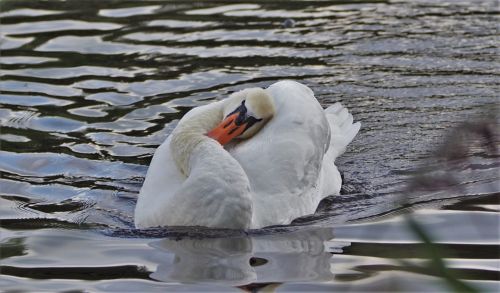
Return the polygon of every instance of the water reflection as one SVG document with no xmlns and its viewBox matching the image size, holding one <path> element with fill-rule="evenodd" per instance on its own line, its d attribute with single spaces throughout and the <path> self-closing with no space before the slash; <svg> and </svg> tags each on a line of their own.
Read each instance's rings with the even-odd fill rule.
<svg viewBox="0 0 500 293">
<path fill-rule="evenodd" d="M 165 239 L 152 242 L 150 245 L 161 251 L 165 252 L 165 260 L 160 260 L 157 270 L 150 276 L 154 279 L 168 282 L 197 283 L 215 283 L 233 286 L 241 286 L 253 283 L 271 283 L 323 281 L 332 279 L 333 275 L 330 268 L 331 253 L 325 249 L 325 242 L 333 238 L 333 228 L 315 228 L 280 234 L 245 237 L 205 239 Z M 171 253 L 175 254 L 172 260 Z"/>
</svg>

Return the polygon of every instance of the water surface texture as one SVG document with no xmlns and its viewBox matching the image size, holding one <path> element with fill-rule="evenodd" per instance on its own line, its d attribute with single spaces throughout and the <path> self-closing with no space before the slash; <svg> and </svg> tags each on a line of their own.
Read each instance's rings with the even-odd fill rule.
<svg viewBox="0 0 500 293">
<path fill-rule="evenodd" d="M 6 1 L 0 2 L 1 31 L 0 131 L 0 286 L 1 290 L 54 291 L 70 290 L 132 292 L 167 291 L 258 291 L 262 289 L 282 291 L 450 290 L 438 271 L 426 268 L 430 260 L 423 241 L 412 232 L 404 215 L 410 211 L 435 242 L 452 276 L 485 291 L 497 291 L 500 279 L 499 174 L 497 105 L 499 93 L 498 28 L 498 1 L 234 1 Z M 189 109 L 227 97 L 230 93 L 248 87 L 266 87 L 281 79 L 294 79 L 311 87 L 324 108 L 338 101 L 348 107 L 363 128 L 338 163 L 345 181 L 341 195 L 323 201 L 316 214 L 296 220 L 292 225 L 253 231 L 216 231 L 197 228 L 176 228 L 139 231 L 133 229 L 133 207 L 154 151 Z"/>
</svg>

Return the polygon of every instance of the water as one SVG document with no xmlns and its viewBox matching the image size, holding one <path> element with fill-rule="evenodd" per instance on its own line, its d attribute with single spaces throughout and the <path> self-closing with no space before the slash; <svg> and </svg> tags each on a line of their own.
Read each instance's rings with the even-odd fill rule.
<svg viewBox="0 0 500 293">
<path fill-rule="evenodd" d="M 1 28 L 0 163 L 0 287 L 4 290 L 49 291 L 75 290 L 133 292 L 176 290 L 183 291 L 232 291 L 270 289 L 284 291 L 449 290 L 437 272 L 421 268 L 428 264 L 426 248 L 409 228 L 404 214 L 410 212 L 432 236 L 452 274 L 478 288 L 494 291 L 499 287 L 499 189 L 498 138 L 493 138 L 493 149 L 484 146 L 484 136 L 469 126 L 465 160 L 451 163 L 432 154 L 455 127 L 466 121 L 478 121 L 496 113 L 498 101 L 498 2 L 486 1 L 287 1 L 221 2 L 93 1 L 39 2 L 3 1 L 0 5 Z M 341 196 L 325 200 L 315 215 L 296 220 L 293 225 L 253 231 L 218 231 L 195 228 L 137 231 L 132 228 L 134 203 L 154 151 L 188 109 L 227 97 L 231 92 L 250 86 L 264 87 L 282 79 L 295 79 L 311 87 L 324 107 L 340 100 L 362 124 L 362 130 L 339 162 L 345 181 Z M 451 138 L 446 154 L 457 152 L 461 145 Z M 489 129 L 498 129 L 494 119 Z"/>
</svg>

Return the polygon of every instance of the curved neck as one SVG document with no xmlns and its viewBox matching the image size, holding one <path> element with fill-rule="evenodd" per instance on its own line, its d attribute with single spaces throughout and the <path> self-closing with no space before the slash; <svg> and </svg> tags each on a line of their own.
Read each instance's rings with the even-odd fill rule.
<svg viewBox="0 0 500 293">
<path fill-rule="evenodd" d="M 170 145 L 173 157 L 174 158 L 179 169 L 184 175 L 189 176 L 191 167 L 190 164 L 191 156 L 195 147 L 204 141 L 209 141 L 213 140 L 205 135 L 209 130 L 213 128 L 222 121 L 223 115 L 223 102 L 217 102 L 201 107 L 195 108 L 187 113 L 179 122 L 177 126 L 172 133 L 172 137 Z"/>
</svg>

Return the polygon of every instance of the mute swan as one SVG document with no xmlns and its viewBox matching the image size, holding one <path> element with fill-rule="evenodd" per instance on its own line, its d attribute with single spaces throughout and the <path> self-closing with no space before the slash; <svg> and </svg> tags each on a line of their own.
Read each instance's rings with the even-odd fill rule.
<svg viewBox="0 0 500 293">
<path fill-rule="evenodd" d="M 170 136 L 156 150 L 140 192 L 135 211 L 135 224 L 137 228 L 164 226 L 204 226 L 209 227 L 243 229 L 290 223 L 294 218 L 314 213 L 321 199 L 329 195 L 340 194 L 341 177 L 334 162 L 359 131 L 360 123 L 353 123 L 352 115 L 338 103 L 323 110 L 310 88 L 300 83 L 286 80 L 278 82 L 265 89 L 255 88 L 247 89 L 234 93 L 226 99 L 192 109 L 180 121 Z"/>
</svg>

